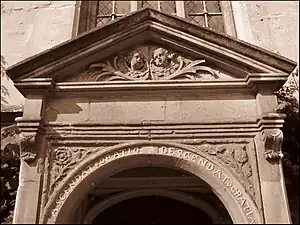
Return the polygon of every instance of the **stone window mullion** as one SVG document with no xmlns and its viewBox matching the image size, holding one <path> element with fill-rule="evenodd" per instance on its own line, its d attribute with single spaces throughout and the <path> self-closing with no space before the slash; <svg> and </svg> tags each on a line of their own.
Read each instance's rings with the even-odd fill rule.
<svg viewBox="0 0 300 225">
<path fill-rule="evenodd" d="M 217 30 L 223 32 L 232 36 L 236 36 L 235 27 L 230 1 L 185 1 L 181 0 L 173 1 L 143 1 L 139 0 L 123 1 L 111 0 L 113 1 L 78 1 L 78 5 L 79 10 L 75 16 L 75 20 L 78 24 L 74 24 L 74 33 L 78 35 L 97 26 L 100 26 L 142 8 L 142 7 L 149 6 L 153 7 L 164 12 L 184 18 L 190 22 Z"/>
</svg>

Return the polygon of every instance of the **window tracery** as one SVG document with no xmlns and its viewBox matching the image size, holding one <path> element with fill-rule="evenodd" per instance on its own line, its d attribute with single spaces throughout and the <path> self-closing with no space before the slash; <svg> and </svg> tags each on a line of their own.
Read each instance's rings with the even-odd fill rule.
<svg viewBox="0 0 300 225">
<path fill-rule="evenodd" d="M 232 28 L 232 23 L 230 26 L 226 26 L 226 20 L 230 19 L 227 11 L 231 8 L 227 6 L 231 3 L 230 2 L 222 1 L 184 1 L 180 0 L 174 1 L 146 1 L 142 0 L 136 1 L 120 1 L 116 0 L 106 1 L 99 0 L 97 1 L 80 1 L 81 7 L 80 5 L 79 28 L 77 34 L 82 33 L 97 26 L 100 26 L 135 11 L 145 7 L 151 7 L 166 13 L 181 17 L 194 24 L 210 28 L 217 31 L 226 33 L 234 36 L 235 33 Z M 227 28 L 230 27 L 230 32 Z"/>
</svg>

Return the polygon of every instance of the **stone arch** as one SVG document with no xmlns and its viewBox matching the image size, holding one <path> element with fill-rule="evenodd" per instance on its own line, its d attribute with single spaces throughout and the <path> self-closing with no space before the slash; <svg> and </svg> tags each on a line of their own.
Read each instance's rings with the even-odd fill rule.
<svg viewBox="0 0 300 225">
<path fill-rule="evenodd" d="M 79 203 L 82 197 L 90 191 L 96 182 L 100 182 L 112 175 L 127 169 L 144 166 L 156 166 L 174 168 L 178 168 L 191 173 L 203 180 L 211 186 L 213 191 L 224 205 L 234 223 L 263 223 L 263 220 L 257 207 L 251 196 L 247 193 L 245 189 L 233 173 L 232 173 L 225 167 L 214 160 L 202 152 L 199 152 L 187 146 L 180 144 L 155 141 L 146 141 L 142 142 L 132 142 L 109 147 L 90 156 L 77 165 L 73 170 L 66 178 L 63 183 L 53 194 L 45 208 L 44 220 L 41 222 L 48 223 L 67 223 L 74 209 L 73 206 Z"/>
<path fill-rule="evenodd" d="M 122 201 L 145 196 L 153 196 L 151 195 L 166 197 L 181 202 L 186 203 L 205 212 L 212 220 L 215 225 L 221 222 L 218 220 L 220 217 L 219 213 L 207 202 L 200 199 L 191 198 L 186 194 L 178 191 L 174 191 L 157 189 L 145 189 L 141 190 L 132 191 L 115 195 L 97 204 L 89 210 L 85 216 L 83 224 L 91 224 L 96 216 L 103 211 L 108 208 Z"/>
</svg>

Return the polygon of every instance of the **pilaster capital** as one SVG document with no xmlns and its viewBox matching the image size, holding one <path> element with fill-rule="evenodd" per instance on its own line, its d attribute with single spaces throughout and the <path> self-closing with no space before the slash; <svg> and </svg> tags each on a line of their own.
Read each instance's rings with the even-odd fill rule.
<svg viewBox="0 0 300 225">
<path fill-rule="evenodd" d="M 45 122 L 41 119 L 26 119 L 22 118 L 18 117 L 20 118 L 16 118 L 17 125 L 21 131 L 20 136 L 20 140 L 19 144 L 20 148 L 20 158 L 27 162 L 28 163 L 34 162 L 36 160 L 38 153 L 38 148 L 37 146 L 41 143 L 44 132 L 44 128 Z"/>
</svg>

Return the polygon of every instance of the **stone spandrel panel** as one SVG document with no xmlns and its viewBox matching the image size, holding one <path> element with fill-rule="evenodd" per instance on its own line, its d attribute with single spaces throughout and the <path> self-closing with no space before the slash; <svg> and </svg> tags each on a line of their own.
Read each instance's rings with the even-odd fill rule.
<svg viewBox="0 0 300 225">
<path fill-rule="evenodd" d="M 63 79 L 61 81 L 77 82 L 94 81 L 132 81 L 155 80 L 206 80 L 229 79 L 234 79 L 225 72 L 208 63 L 204 58 L 194 59 L 181 53 L 160 46 L 152 45 L 143 45 L 137 47 L 122 51 L 118 54 L 111 57 L 105 60 L 100 61 L 96 61 L 87 66 L 86 70 Z"/>
</svg>

